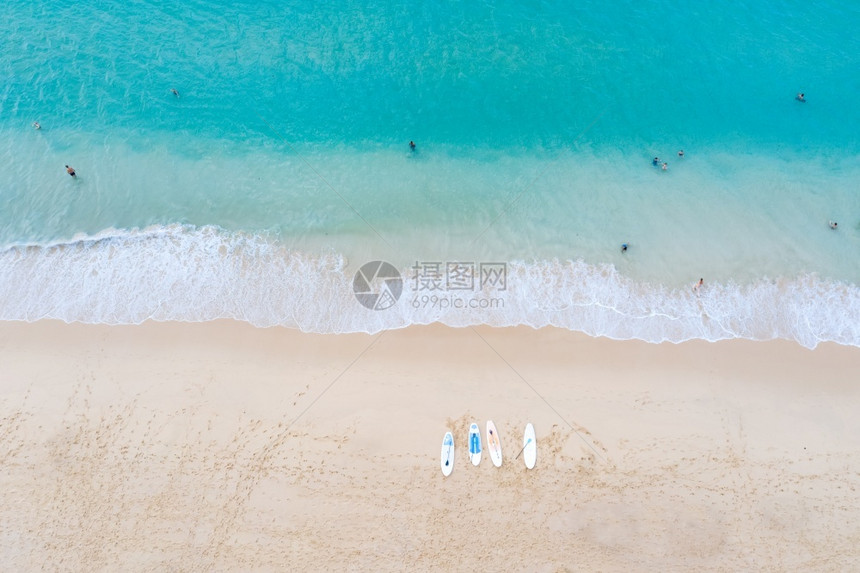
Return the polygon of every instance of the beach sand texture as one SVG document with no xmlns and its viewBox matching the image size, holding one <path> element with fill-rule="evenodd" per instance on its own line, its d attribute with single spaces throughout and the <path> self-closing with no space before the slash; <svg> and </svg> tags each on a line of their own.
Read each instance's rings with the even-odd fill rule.
<svg viewBox="0 0 860 573">
<path fill-rule="evenodd" d="M 555 329 L 414 327 L 375 335 L 311 335 L 280 328 L 258 329 L 231 321 L 100 326 L 44 322 L 0 324 L 0 571 L 169 571 L 400 570 L 631 571 L 852 570 L 860 563 L 860 349 L 825 343 L 811 352 L 786 341 L 661 344 L 611 341 Z M 498 470 L 486 459 L 477 469 L 468 462 L 466 439 L 469 422 L 496 421 L 506 458 Z M 538 466 L 530 472 L 516 456 L 528 421 L 534 423 L 538 438 Z M 453 475 L 444 479 L 439 468 L 439 446 L 446 430 L 453 431 L 457 449 Z"/>
</svg>

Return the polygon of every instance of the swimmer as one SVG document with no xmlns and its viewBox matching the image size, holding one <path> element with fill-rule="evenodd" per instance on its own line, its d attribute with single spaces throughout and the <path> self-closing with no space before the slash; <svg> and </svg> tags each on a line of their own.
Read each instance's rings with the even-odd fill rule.
<svg viewBox="0 0 860 573">
<path fill-rule="evenodd" d="M 655 166 L 657 166 L 660 162 L 659 158 L 655 156 L 652 161 L 652 165 Z"/>
<path fill-rule="evenodd" d="M 76 174 L 75 169 L 69 166 L 70 165 L 65 165 L 67 173 L 72 177 L 76 178 Z"/>
<path fill-rule="evenodd" d="M 176 98 L 180 97 L 178 92 L 175 88 L 171 88 L 171 91 Z"/>
<path fill-rule="evenodd" d="M 667 171 L 667 168 L 668 166 L 666 162 L 663 162 L 661 168 L 663 171 Z"/>
<path fill-rule="evenodd" d="M 410 140 L 409 145 L 411 151 L 415 151 L 416 149 L 416 144 L 413 142 L 415 141 L 411 141 Z"/>
<path fill-rule="evenodd" d="M 701 279 L 693 286 L 693 291 L 697 294 L 698 294 L 700 289 L 703 285 L 703 278 L 699 278 Z"/>
<path fill-rule="evenodd" d="M 678 157 L 684 157 L 684 152 L 683 150 L 679 150 L 678 153 Z"/>
<path fill-rule="evenodd" d="M 829 224 L 830 228 L 836 230 L 838 227 L 838 223 L 834 221 L 830 221 Z"/>
<path fill-rule="evenodd" d="M 626 253 L 628 249 L 628 245 L 627 243 L 623 243 L 621 246 L 621 251 L 622 253 Z"/>
<path fill-rule="evenodd" d="M 796 97 L 797 100 L 801 102 L 806 102 L 804 93 L 798 93 Z"/>
<path fill-rule="evenodd" d="M 32 125 L 34 129 L 38 130 L 42 128 L 41 127 L 38 121 L 34 121 Z"/>
</svg>

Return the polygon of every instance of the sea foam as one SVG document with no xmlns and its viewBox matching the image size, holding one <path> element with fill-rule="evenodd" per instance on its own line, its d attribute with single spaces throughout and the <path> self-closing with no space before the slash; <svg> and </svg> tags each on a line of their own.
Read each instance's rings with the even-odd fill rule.
<svg viewBox="0 0 860 573">
<path fill-rule="evenodd" d="M 550 325 L 614 339 L 638 339 L 650 342 L 735 339 L 789 339 L 811 349 L 824 340 L 860 347 L 860 289 L 856 285 L 821 279 L 814 275 L 757 279 L 747 284 L 706 283 L 701 289 L 675 288 L 633 280 L 609 265 L 595 265 L 576 260 L 518 261 L 495 263 L 504 280 L 482 281 L 478 275 L 472 289 L 454 289 L 444 282 L 429 290 L 416 264 L 399 267 L 403 288 L 396 303 L 382 310 L 367 309 L 355 298 L 355 274 L 366 261 L 350 261 L 340 252 L 309 253 L 292 249 L 272 237 L 230 232 L 213 227 L 170 225 L 131 230 L 107 230 L 99 234 L 50 243 L 11 246 L 0 252 L 0 320 L 33 321 L 48 318 L 72 322 L 131 325 L 145 321 L 206 321 L 230 317 L 259 327 L 284 326 L 319 333 L 377 332 L 417 324 L 441 323 L 457 327 L 484 324 L 498 326 L 526 325 L 538 328 Z M 371 284 L 372 289 L 382 289 L 385 281 Z"/>
</svg>

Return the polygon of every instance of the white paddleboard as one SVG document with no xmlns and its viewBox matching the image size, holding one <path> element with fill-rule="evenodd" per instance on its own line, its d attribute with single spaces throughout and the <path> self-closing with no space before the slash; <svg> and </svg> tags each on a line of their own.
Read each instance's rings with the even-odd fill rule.
<svg viewBox="0 0 860 573">
<path fill-rule="evenodd" d="M 481 438 L 479 428 L 475 422 L 470 425 L 469 436 L 469 451 L 470 459 L 474 466 L 478 466 L 480 463 L 482 455 Z"/>
<path fill-rule="evenodd" d="M 441 469 L 444 476 L 448 476 L 452 473 L 454 461 L 454 442 L 452 433 L 449 431 L 444 435 L 441 452 Z"/>
<path fill-rule="evenodd" d="M 487 421 L 486 426 L 486 433 L 488 446 L 487 446 L 492 462 L 496 467 L 500 467 L 502 463 L 502 450 L 499 435 L 493 421 Z"/>
<path fill-rule="evenodd" d="M 525 464 L 528 469 L 532 469 L 535 468 L 537 451 L 535 430 L 532 424 L 528 423 L 525 429 L 523 440 L 523 455 Z"/>
</svg>

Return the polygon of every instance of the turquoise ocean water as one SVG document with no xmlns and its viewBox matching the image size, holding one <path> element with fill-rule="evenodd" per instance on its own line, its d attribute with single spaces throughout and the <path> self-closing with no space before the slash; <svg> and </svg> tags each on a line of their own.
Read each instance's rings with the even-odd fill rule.
<svg viewBox="0 0 860 573">
<path fill-rule="evenodd" d="M 558 326 L 602 336 L 660 341 L 786 338 L 811 347 L 824 340 L 860 346 L 860 91 L 860 7 L 839 2 L 728 2 L 713 7 L 657 2 L 191 2 L 170 4 L 138 0 L 118 4 L 7 1 L 0 8 L 0 319 L 135 323 L 148 319 L 202 321 L 230 316 L 260 326 L 281 325 L 319 332 L 371 332 L 418 323 Z M 403 276 L 403 292 L 391 308 L 370 311 L 356 301 L 354 276 L 364 262 L 388 260 Z M 483 280 L 482 269 L 502 269 L 504 280 Z M 375 292 L 392 282 L 378 279 L 367 287 Z M 665 171 L 650 164 L 655 155 L 669 164 Z M 78 170 L 76 180 L 64 173 L 66 163 Z M 701 277 L 706 281 L 697 293 L 690 286 Z"/>
</svg>

